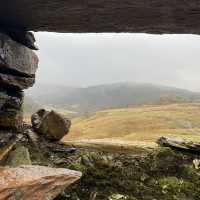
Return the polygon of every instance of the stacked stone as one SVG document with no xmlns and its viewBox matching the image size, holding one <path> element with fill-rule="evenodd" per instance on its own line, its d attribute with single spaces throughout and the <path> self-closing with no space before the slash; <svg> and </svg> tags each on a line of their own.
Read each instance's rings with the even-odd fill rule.
<svg viewBox="0 0 200 200">
<path fill-rule="evenodd" d="M 23 112 L 22 108 L 23 102 L 23 97 L 24 95 L 23 90 L 33 86 L 35 79 L 35 74 L 38 67 L 38 58 L 34 52 L 30 49 L 23 45 L 11 39 L 11 37 L 4 33 L 0 33 L 0 129 L 12 129 L 17 130 L 21 127 L 23 118 Z"/>
</svg>

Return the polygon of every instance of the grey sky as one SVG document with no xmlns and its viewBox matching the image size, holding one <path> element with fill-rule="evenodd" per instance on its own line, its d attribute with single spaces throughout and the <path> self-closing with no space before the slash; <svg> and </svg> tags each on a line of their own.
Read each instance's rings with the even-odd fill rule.
<svg viewBox="0 0 200 200">
<path fill-rule="evenodd" d="M 36 33 L 37 43 L 41 49 L 38 53 L 40 60 L 40 64 L 37 76 L 37 83 L 48 83 L 61 85 L 80 86 L 94 85 L 107 83 L 120 82 L 148 82 L 152 83 L 178 87 L 200 91 L 200 36 L 188 35 L 164 35 L 130 34 L 66 34 L 44 33 Z"/>
</svg>

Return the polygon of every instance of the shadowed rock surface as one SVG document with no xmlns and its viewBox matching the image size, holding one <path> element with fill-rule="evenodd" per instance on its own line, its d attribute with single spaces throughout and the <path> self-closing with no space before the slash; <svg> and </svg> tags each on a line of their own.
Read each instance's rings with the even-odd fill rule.
<svg viewBox="0 0 200 200">
<path fill-rule="evenodd" d="M 26 30 L 43 31 L 66 32 L 132 32 L 163 33 L 189 33 L 200 34 L 200 28 L 199 23 L 200 15 L 200 6 L 199 1 L 195 0 L 186 1 L 178 0 L 167 0 L 163 1 L 157 0 L 120 0 L 122 1 L 114 0 L 89 0 L 85 1 L 79 0 L 75 1 L 57 0 L 12 0 L 12 2 L 8 1 L 2 1 L 0 9 L 0 23 L 8 26 L 12 26 Z"/>
<path fill-rule="evenodd" d="M 66 187 L 77 180 L 81 177 L 81 173 L 75 171 L 64 169 L 56 169 L 47 167 L 37 166 L 22 166 L 17 168 L 1 167 L 0 170 L 0 200 L 10 199 L 17 200 L 17 199 L 24 200 L 28 200 L 26 199 L 33 200 L 53 200 L 62 190 L 64 186 Z"/>
<path fill-rule="evenodd" d="M 22 124 L 23 114 L 23 107 L 22 109 L 23 99 L 24 95 L 22 90 L 30 87 L 34 85 L 35 79 L 35 74 L 38 67 L 38 58 L 34 52 L 23 45 L 19 43 L 14 41 L 7 35 L 3 33 L 0 33 L 0 128 L 7 129 L 12 129 L 19 130 Z"/>
<path fill-rule="evenodd" d="M 21 126 L 23 118 L 22 104 L 23 102 L 23 92 L 19 91 L 16 91 L 15 93 L 7 91 L 3 89 L 3 91 L 0 87 L 0 129 L 5 128 L 13 129 L 17 129 Z M 1 72 L 0 74 L 1 76 Z"/>
</svg>

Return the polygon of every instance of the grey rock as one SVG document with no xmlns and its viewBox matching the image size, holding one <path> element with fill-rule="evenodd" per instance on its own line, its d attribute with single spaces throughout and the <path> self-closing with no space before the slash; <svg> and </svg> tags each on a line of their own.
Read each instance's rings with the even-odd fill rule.
<svg viewBox="0 0 200 200">
<path fill-rule="evenodd" d="M 38 67 L 38 58 L 36 54 L 31 50 L 20 44 L 14 41 L 8 36 L 2 33 L 0 33 L 0 72 L 2 72 L 8 74 L 16 75 L 24 77 L 31 77 L 35 74 Z"/>
<path fill-rule="evenodd" d="M 38 50 L 38 48 L 35 44 L 36 41 L 34 36 L 32 32 L 30 32 L 23 30 L 10 27 L 4 27 L 4 30 L 3 27 L 1 31 L 10 37 L 11 37 L 11 39 L 29 48 L 34 50 Z"/>
<path fill-rule="evenodd" d="M 23 92 L 17 92 L 16 90 L 15 94 L 10 94 L 9 92 L 1 90 L 0 93 L 0 128 L 7 129 L 12 129 L 16 130 L 20 129 L 22 125 L 23 115 L 22 109 L 23 99 Z"/>
<path fill-rule="evenodd" d="M 17 110 L 21 110 L 23 102 L 23 98 L 24 98 L 23 92 L 16 92 L 16 94 L 14 95 L 9 94 L 5 91 L 0 91 L 0 111 L 7 111 L 13 109 Z"/>
<path fill-rule="evenodd" d="M 33 86 L 35 82 L 35 78 L 27 77 L 18 76 L 5 74 L 0 73 L 0 84 L 4 84 L 5 85 L 9 88 L 14 88 L 18 90 L 28 89 L 28 88 Z"/>
</svg>

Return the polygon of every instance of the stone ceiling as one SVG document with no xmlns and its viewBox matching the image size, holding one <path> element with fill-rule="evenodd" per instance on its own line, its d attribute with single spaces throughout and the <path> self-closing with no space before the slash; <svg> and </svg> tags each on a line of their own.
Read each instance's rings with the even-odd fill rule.
<svg viewBox="0 0 200 200">
<path fill-rule="evenodd" d="M 29 30 L 40 31 L 67 32 L 133 32 L 160 33 L 187 33 L 200 34 L 200 0 L 2 0 L 0 8 L 0 23 L 3 25 L 15 26 Z"/>
</svg>

